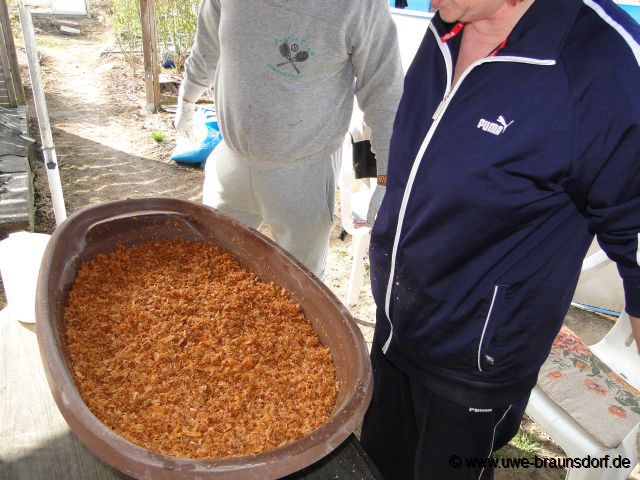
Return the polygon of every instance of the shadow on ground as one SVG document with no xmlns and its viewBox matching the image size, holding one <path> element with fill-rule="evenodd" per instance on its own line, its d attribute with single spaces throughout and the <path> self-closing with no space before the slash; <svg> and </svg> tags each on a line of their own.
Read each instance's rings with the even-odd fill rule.
<svg viewBox="0 0 640 480">
<path fill-rule="evenodd" d="M 63 194 L 68 215 L 86 206 L 113 200 L 154 197 L 161 196 L 197 201 L 201 200 L 202 184 L 204 177 L 203 171 L 198 167 L 183 166 L 170 161 L 164 162 L 130 154 L 80 136 L 54 128 Z M 32 166 L 34 173 L 36 216 L 35 224 L 39 232 L 51 233 L 55 227 L 47 175 L 41 160 L 36 160 Z"/>
</svg>

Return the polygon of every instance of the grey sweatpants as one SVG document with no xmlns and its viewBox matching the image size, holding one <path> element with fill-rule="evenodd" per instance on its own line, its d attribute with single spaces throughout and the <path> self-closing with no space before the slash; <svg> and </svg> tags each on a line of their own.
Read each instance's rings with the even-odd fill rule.
<svg viewBox="0 0 640 480">
<path fill-rule="evenodd" d="M 323 279 L 330 232 L 332 227 L 335 198 L 336 176 L 340 166 L 341 153 L 340 148 L 309 157 L 289 165 L 264 165 L 249 161 L 230 151 L 222 141 L 206 161 L 203 194 L 203 203 L 213 207 L 252 228 L 257 228 L 263 223 L 269 225 L 275 241 L 321 279 Z"/>
</svg>

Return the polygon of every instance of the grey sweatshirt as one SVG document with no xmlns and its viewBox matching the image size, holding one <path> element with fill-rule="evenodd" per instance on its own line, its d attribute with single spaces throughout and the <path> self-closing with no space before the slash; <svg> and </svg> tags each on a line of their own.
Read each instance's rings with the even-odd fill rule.
<svg viewBox="0 0 640 480">
<path fill-rule="evenodd" d="M 378 163 L 378 174 L 386 174 L 389 144 L 395 113 L 402 91 L 403 74 L 396 29 L 385 0 L 203 0 L 199 14 L 195 43 L 186 64 L 182 89 L 185 99 L 196 101 L 206 89 L 213 87 L 219 123 L 225 142 L 230 149 L 251 161 L 281 165 L 302 160 L 325 150 L 337 148 L 347 131 L 352 113 L 354 92 L 366 123 L 372 130 L 371 144 Z"/>
</svg>

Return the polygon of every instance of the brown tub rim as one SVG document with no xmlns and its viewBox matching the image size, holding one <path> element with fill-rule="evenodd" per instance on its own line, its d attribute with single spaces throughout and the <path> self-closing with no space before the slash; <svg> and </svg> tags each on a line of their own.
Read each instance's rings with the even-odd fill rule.
<svg viewBox="0 0 640 480">
<path fill-rule="evenodd" d="M 217 480 L 248 479 L 264 480 L 275 479 L 294 473 L 318 461 L 337 447 L 356 429 L 363 417 L 372 395 L 372 372 L 367 350 L 362 334 L 347 309 L 326 286 L 290 255 L 267 237 L 198 202 L 158 197 L 107 202 L 83 208 L 67 218 L 53 233 L 43 256 L 36 291 L 36 332 L 42 360 L 49 386 L 57 406 L 73 432 L 97 457 L 122 472 L 137 478 L 170 479 L 213 479 Z M 224 228 L 235 231 L 248 244 L 253 244 L 276 256 L 293 277 L 309 286 L 340 318 L 340 325 L 353 343 L 354 353 L 350 358 L 354 363 L 347 368 L 355 370 L 355 380 L 349 388 L 327 422 L 307 436 L 283 446 L 254 456 L 235 457 L 217 460 L 183 458 L 150 451 L 123 438 L 107 427 L 93 415 L 80 396 L 67 363 L 56 319 L 55 309 L 60 307 L 59 302 L 66 299 L 70 285 L 63 285 L 63 279 L 50 278 L 62 266 L 60 277 L 72 275 L 70 262 L 77 268 L 78 257 L 69 257 L 69 242 L 84 231 L 85 237 L 78 240 L 86 241 L 87 234 L 97 225 L 107 225 L 112 221 L 164 214 L 196 219 L 207 218 Z M 61 252 L 67 252 L 66 257 L 60 258 Z"/>
</svg>

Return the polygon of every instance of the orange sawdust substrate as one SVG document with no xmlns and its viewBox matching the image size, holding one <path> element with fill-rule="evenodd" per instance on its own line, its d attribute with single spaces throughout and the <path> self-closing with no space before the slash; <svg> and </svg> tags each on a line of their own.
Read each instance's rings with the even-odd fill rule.
<svg viewBox="0 0 640 480">
<path fill-rule="evenodd" d="M 311 325 L 286 291 L 272 283 L 265 283 L 238 265 L 229 254 L 209 243 L 176 240 L 152 242 L 118 250 L 82 264 L 69 296 L 65 313 L 67 356 L 81 395 L 92 412 L 109 427 L 125 438 L 148 449 L 170 455 L 197 458 L 217 458 L 256 454 L 293 441 L 321 426 L 329 417 L 336 400 L 337 386 L 331 352 L 321 344 Z"/>
</svg>

